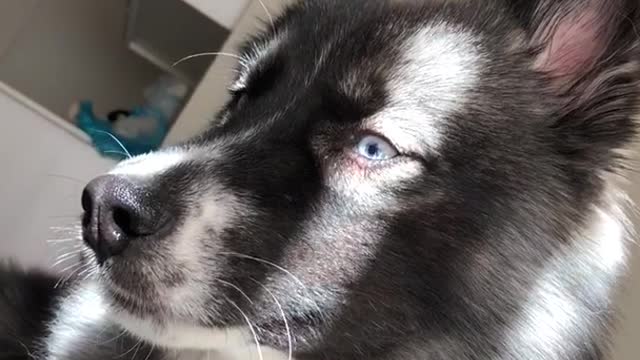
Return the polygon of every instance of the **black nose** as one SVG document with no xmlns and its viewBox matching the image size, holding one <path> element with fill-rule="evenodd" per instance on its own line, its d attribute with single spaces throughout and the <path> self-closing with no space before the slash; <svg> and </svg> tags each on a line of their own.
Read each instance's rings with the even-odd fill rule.
<svg viewBox="0 0 640 360">
<path fill-rule="evenodd" d="M 169 218 L 163 210 L 164 206 L 161 196 L 155 195 L 143 186 L 134 183 L 123 177 L 111 175 L 107 175 L 96 178 L 87 185 L 82 194 L 82 205 L 85 212 L 83 219 L 83 234 L 85 242 L 93 249 L 100 263 L 114 256 L 122 254 L 133 240 L 156 235 L 168 222 Z"/>
</svg>

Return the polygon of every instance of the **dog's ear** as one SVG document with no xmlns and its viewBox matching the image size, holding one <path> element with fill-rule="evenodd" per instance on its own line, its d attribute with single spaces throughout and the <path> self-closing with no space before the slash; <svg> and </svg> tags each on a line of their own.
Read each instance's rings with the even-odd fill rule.
<svg viewBox="0 0 640 360">
<path fill-rule="evenodd" d="M 635 128 L 632 118 L 637 115 L 640 96 L 640 45 L 639 18 L 640 1 L 634 0 L 507 0 L 526 31 L 534 54 L 533 68 L 548 78 L 550 87 L 562 100 L 563 108 L 553 125 L 555 130 L 559 132 L 561 149 L 584 160 L 597 161 L 603 166 L 609 166 L 615 150 L 626 146 L 634 134 Z"/>
</svg>

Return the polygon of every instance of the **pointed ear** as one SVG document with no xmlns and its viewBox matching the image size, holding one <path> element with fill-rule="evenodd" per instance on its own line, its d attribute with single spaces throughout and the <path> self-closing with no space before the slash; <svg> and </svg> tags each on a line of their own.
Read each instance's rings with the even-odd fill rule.
<svg viewBox="0 0 640 360">
<path fill-rule="evenodd" d="M 561 100 L 563 107 L 553 126 L 560 138 L 559 144 L 563 151 L 586 160 L 597 160 L 600 166 L 610 166 L 616 150 L 625 147 L 634 135 L 635 127 L 632 118 L 640 113 L 639 105 L 640 95 L 640 20 L 640 2 L 636 0 L 510 0 L 510 4 L 523 24 L 536 54 L 531 66 L 546 77 L 552 90 Z"/>
</svg>

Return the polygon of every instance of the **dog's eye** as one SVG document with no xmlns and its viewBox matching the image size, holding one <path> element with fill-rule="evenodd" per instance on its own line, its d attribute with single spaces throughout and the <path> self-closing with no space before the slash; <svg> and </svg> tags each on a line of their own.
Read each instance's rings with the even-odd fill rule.
<svg viewBox="0 0 640 360">
<path fill-rule="evenodd" d="M 398 156 L 398 150 L 386 140 L 378 136 L 372 135 L 367 135 L 360 139 L 360 140 L 356 146 L 356 150 L 359 155 L 369 160 L 376 161 L 389 160 Z"/>
</svg>

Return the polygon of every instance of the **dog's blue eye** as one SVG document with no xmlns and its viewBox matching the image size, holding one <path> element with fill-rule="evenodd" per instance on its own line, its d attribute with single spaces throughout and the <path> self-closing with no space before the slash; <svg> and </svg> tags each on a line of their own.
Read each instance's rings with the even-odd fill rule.
<svg viewBox="0 0 640 360">
<path fill-rule="evenodd" d="M 389 143 L 385 140 L 377 136 L 369 135 L 362 138 L 357 145 L 357 151 L 359 155 L 364 157 L 367 159 L 376 161 L 392 159 L 398 155 L 398 151 Z"/>
</svg>

